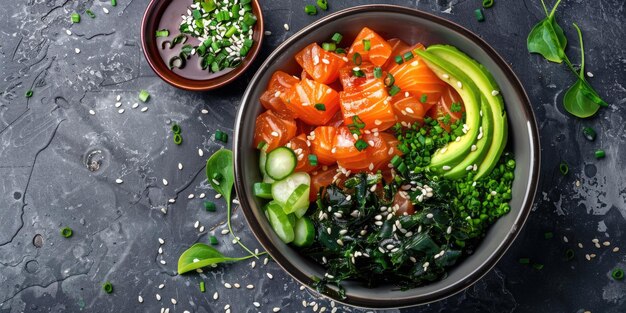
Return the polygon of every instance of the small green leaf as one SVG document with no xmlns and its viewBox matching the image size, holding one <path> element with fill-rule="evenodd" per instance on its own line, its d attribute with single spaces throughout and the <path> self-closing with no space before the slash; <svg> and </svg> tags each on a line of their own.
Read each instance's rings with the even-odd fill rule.
<svg viewBox="0 0 626 313">
<path fill-rule="evenodd" d="M 567 44 L 567 39 L 562 29 L 555 20 L 555 12 L 561 0 L 558 0 L 550 14 L 533 27 L 527 38 L 527 47 L 529 52 L 541 54 L 544 58 L 552 62 L 558 63 L 562 63 L 566 57 L 564 51 Z"/>
<path fill-rule="evenodd" d="M 566 111 L 575 116 L 581 118 L 586 118 L 595 114 L 599 108 L 599 104 L 593 101 L 592 98 L 586 95 L 593 93 L 598 98 L 594 90 L 589 90 L 583 79 L 578 79 L 575 84 L 570 87 L 563 98 L 563 104 Z"/>
<path fill-rule="evenodd" d="M 180 255 L 178 262 L 178 274 L 181 274 L 211 265 L 227 262 L 233 262 L 248 259 L 256 256 L 254 255 L 250 255 L 243 257 L 234 258 L 225 256 L 213 247 L 200 243 L 196 243 Z"/>
</svg>

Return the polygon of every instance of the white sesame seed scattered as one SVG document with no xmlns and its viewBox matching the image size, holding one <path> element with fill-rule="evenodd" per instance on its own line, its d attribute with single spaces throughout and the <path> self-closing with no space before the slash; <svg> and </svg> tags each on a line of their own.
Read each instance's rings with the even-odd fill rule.
<svg viewBox="0 0 626 313">
<path fill-rule="evenodd" d="M 120 102 L 116 102 L 114 106 L 117 108 L 118 108 L 123 104 Z"/>
<path fill-rule="evenodd" d="M 330 61 L 329 60 L 324 58 L 324 59 L 321 60 L 321 62 L 328 65 L 329 63 L 330 65 Z"/>
<path fill-rule="evenodd" d="M 196 196 L 193 194 L 189 194 L 188 197 L 188 199 L 192 199 Z"/>
<path fill-rule="evenodd" d="M 431 213 L 428 213 L 426 216 L 427 218 L 431 219 L 435 216 Z"/>
<path fill-rule="evenodd" d="M 158 301 L 162 300 L 161 299 L 161 296 L 157 293 L 155 296 Z"/>
<path fill-rule="evenodd" d="M 202 199 L 205 198 L 206 194 L 205 196 L 205 193 L 200 193 L 202 194 L 199 194 L 198 198 Z"/>
<path fill-rule="evenodd" d="M 443 78 L 447 80 L 448 79 L 451 77 L 449 75 L 444 73 L 442 76 Z"/>
<path fill-rule="evenodd" d="M 140 105 L 138 103 L 132 103 L 134 104 L 130 107 L 133 109 L 135 109 Z"/>
<path fill-rule="evenodd" d="M 158 238 L 158 242 L 162 245 L 166 242 L 161 238 Z"/>
<path fill-rule="evenodd" d="M 225 235 L 229 233 L 229 230 L 227 229 L 223 229 L 221 232 L 222 235 Z"/>
<path fill-rule="evenodd" d="M 66 34 L 69 36 L 73 35 L 72 34 L 71 30 L 67 29 L 66 30 Z"/>
<path fill-rule="evenodd" d="M 182 163 L 178 163 L 178 169 L 181 170 L 183 169 L 183 167 Z"/>
<path fill-rule="evenodd" d="M 224 307 L 224 310 L 226 310 L 230 309 L 230 304 L 226 304 Z"/>
<path fill-rule="evenodd" d="M 499 91 L 497 90 L 492 90 L 491 94 L 493 95 L 491 96 L 495 96 L 499 95 Z"/>
<path fill-rule="evenodd" d="M 593 73 L 591 72 L 587 72 L 586 75 L 591 78 L 592 77 L 594 77 Z"/>
<path fill-rule="evenodd" d="M 75 53 L 78 54 L 82 51 L 78 48 L 75 48 Z"/>
<path fill-rule="evenodd" d="M 164 214 L 167 214 L 167 208 L 163 207 L 159 210 Z"/>
<path fill-rule="evenodd" d="M 445 171 L 447 171 L 451 169 L 451 167 L 447 165 L 443 165 L 445 166 L 442 166 L 442 169 Z"/>
<path fill-rule="evenodd" d="M 158 252 L 160 254 L 164 253 L 163 252 L 163 251 L 162 247 L 159 247 Z"/>
<path fill-rule="evenodd" d="M 158 287 L 158 289 L 163 289 L 165 286 L 165 284 L 160 284 Z"/>
<path fill-rule="evenodd" d="M 411 67 L 412 65 L 414 67 L 419 65 L 419 63 L 416 59 L 416 61 L 414 61 L 411 63 Z"/>
<path fill-rule="evenodd" d="M 109 13 L 109 10 L 105 7 L 102 8 L 104 13 L 107 14 Z"/>
<path fill-rule="evenodd" d="M 201 109 L 201 113 L 203 114 L 207 114 L 210 112 L 206 109 Z"/>
<path fill-rule="evenodd" d="M 566 243 L 568 243 L 568 238 L 565 236 L 563 236 L 563 241 Z"/>
<path fill-rule="evenodd" d="M 588 254 L 586 254 L 585 257 L 589 262 L 591 259 L 590 255 Z"/>
<path fill-rule="evenodd" d="M 213 299 L 216 300 L 217 300 L 219 296 L 218 292 L 215 292 L 213 295 Z"/>
<path fill-rule="evenodd" d="M 198 230 L 200 231 L 198 232 L 204 232 L 205 228 L 204 226 L 200 226 Z"/>
<path fill-rule="evenodd" d="M 461 81 L 457 81 L 457 87 L 462 89 L 463 85 Z"/>
<path fill-rule="evenodd" d="M 477 146 L 476 145 L 472 145 L 470 150 L 472 151 L 470 152 L 473 152 L 477 150 Z"/>
<path fill-rule="evenodd" d="M 146 112 L 148 109 L 148 107 L 144 107 L 140 110 L 142 112 Z"/>
<path fill-rule="evenodd" d="M 271 31 L 266 31 L 263 33 L 267 36 L 270 36 L 272 34 Z"/>
<path fill-rule="evenodd" d="M 167 264 L 165 260 L 160 260 L 160 262 L 162 265 L 166 265 Z"/>
<path fill-rule="evenodd" d="M 259 302 L 253 302 L 253 305 L 258 308 L 259 307 L 261 306 Z"/>
<path fill-rule="evenodd" d="M 275 307 L 271 310 L 274 312 L 279 312 L 280 310 L 280 308 L 279 307 Z"/>
<path fill-rule="evenodd" d="M 222 195 L 218 193 L 218 194 L 215 195 L 215 199 L 218 199 L 222 197 Z"/>
<path fill-rule="evenodd" d="M 123 182 L 123 180 L 118 178 L 118 180 L 117 178 L 115 182 L 118 184 L 124 183 Z"/>
<path fill-rule="evenodd" d="M 172 198 L 167 201 L 170 203 L 175 203 L 176 201 L 176 199 Z"/>
<path fill-rule="evenodd" d="M 283 26 L 286 31 L 289 31 L 289 25 L 288 24 L 284 24 Z"/>
<path fill-rule="evenodd" d="M 301 285 L 300 288 L 300 290 L 305 290 L 306 287 L 303 285 Z"/>
<path fill-rule="evenodd" d="M 224 287 L 228 289 L 231 289 L 232 287 L 233 286 L 229 283 L 224 283 Z"/>
<path fill-rule="evenodd" d="M 254 289 L 254 285 L 250 284 L 245 287 L 248 289 Z"/>
<path fill-rule="evenodd" d="M 578 246 L 581 250 L 583 248 L 583 244 L 582 243 L 578 243 Z"/>
<path fill-rule="evenodd" d="M 140 294 L 138 297 L 138 301 L 139 303 L 143 303 L 143 301 L 144 301 L 142 296 Z"/>
<path fill-rule="evenodd" d="M 612 250 L 612 252 L 617 253 L 619 251 L 619 247 L 614 247 Z"/>
<path fill-rule="evenodd" d="M 91 109 L 89 111 L 90 116 L 91 115 L 95 115 L 95 111 Z"/>
<path fill-rule="evenodd" d="M 266 257 L 263 262 L 265 266 L 266 265 L 267 265 L 269 261 L 270 260 Z"/>
<path fill-rule="evenodd" d="M 278 137 L 279 136 L 278 132 L 274 131 L 270 133 L 272 134 L 271 135 L 275 137 Z"/>
<path fill-rule="evenodd" d="M 164 178 L 162 180 L 163 185 L 166 186 L 168 185 L 168 181 Z"/>
<path fill-rule="evenodd" d="M 119 109 L 118 112 L 120 114 L 124 113 L 125 111 L 125 109 L 121 108 L 123 109 Z"/>
<path fill-rule="evenodd" d="M 269 273 L 266 273 L 267 276 L 270 280 L 273 279 L 273 275 L 272 274 L 268 272 Z"/>
</svg>

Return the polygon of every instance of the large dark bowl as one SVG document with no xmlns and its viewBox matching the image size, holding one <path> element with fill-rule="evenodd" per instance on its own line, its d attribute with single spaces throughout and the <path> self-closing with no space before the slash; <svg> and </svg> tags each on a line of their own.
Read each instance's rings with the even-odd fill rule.
<svg viewBox="0 0 626 313">
<path fill-rule="evenodd" d="M 191 1 L 185 0 L 151 0 L 147 7 L 142 20 L 141 31 L 141 41 L 144 54 L 148 63 L 153 70 L 161 79 L 174 86 L 183 89 L 193 91 L 203 91 L 215 89 L 225 85 L 231 82 L 241 75 L 250 66 L 257 55 L 260 49 L 264 35 L 264 24 L 262 12 L 258 0 L 252 0 L 251 2 L 253 13 L 257 17 L 257 21 L 253 28 L 253 37 L 254 43 L 247 55 L 239 66 L 222 75 L 207 79 L 200 80 L 187 78 L 180 75 L 169 69 L 169 67 L 159 54 L 159 47 L 154 33 L 158 30 L 160 20 L 168 6 L 177 1 L 185 1 L 191 3 Z"/>
<path fill-rule="evenodd" d="M 244 214 L 254 234 L 276 262 L 297 280 L 309 287 L 313 284 L 311 277 L 323 277 L 324 271 L 321 266 L 282 242 L 274 233 L 263 213 L 259 199 L 255 198 L 252 191 L 253 183 L 261 180 L 258 165 L 258 155 L 253 144 L 255 118 L 263 110 L 258 100 L 272 75 L 277 69 L 297 74 L 297 65 L 292 56 L 310 42 L 325 42 L 338 30 L 347 38 L 354 38 L 361 27 L 368 26 L 387 38 L 398 37 L 408 42 L 421 42 L 427 44 L 444 43 L 454 45 L 484 65 L 493 75 L 499 84 L 506 106 L 509 122 L 509 150 L 515 154 L 517 164 L 512 192 L 511 211 L 496 222 L 491 228 L 475 253 L 450 270 L 448 276 L 440 281 L 418 288 L 402 291 L 391 285 L 382 285 L 375 288 L 366 288 L 355 282 L 344 282 L 347 298 L 341 300 L 333 293 L 327 295 L 337 301 L 356 306 L 375 308 L 402 307 L 428 303 L 450 296 L 468 287 L 488 272 L 503 255 L 519 233 L 530 212 L 536 190 L 539 174 L 540 152 L 536 122 L 528 99 L 521 84 L 505 61 L 484 41 L 465 28 L 436 16 L 408 8 L 386 5 L 366 5 L 343 10 L 319 20 L 295 34 L 276 49 L 268 58 L 254 76 L 243 97 L 237 118 L 234 143 L 236 188 Z"/>
</svg>

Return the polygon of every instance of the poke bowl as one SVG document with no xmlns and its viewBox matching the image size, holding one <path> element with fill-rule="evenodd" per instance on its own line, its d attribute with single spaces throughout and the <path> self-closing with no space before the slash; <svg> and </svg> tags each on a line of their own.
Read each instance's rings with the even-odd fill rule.
<svg viewBox="0 0 626 313">
<path fill-rule="evenodd" d="M 486 274 L 504 254 L 521 230 L 531 209 L 539 176 L 540 152 L 536 122 L 528 99 L 521 84 L 505 61 L 484 41 L 463 27 L 430 14 L 403 7 L 387 5 L 366 5 L 343 10 L 319 20 L 301 30 L 278 47 L 257 71 L 243 97 L 236 121 L 234 149 L 235 186 L 244 215 L 255 236 L 275 261 L 299 282 L 341 303 L 367 308 L 391 308 L 418 305 L 439 300 L 464 290 Z"/>
</svg>

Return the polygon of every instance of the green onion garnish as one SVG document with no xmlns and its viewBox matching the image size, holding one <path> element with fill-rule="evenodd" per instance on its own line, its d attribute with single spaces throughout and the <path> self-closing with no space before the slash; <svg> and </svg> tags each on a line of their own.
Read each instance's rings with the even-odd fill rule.
<svg viewBox="0 0 626 313">
<path fill-rule="evenodd" d="M 315 15 L 317 14 L 317 10 L 315 6 L 313 5 L 306 5 L 305 8 L 305 13 L 307 13 L 309 15 Z"/>
<path fill-rule="evenodd" d="M 365 123 L 358 115 L 354 115 L 352 118 L 353 122 L 356 127 L 361 128 L 359 129 L 365 128 L 366 124 Z"/>
<path fill-rule="evenodd" d="M 204 281 L 200 281 L 199 286 L 200 291 L 203 293 L 206 291 L 205 284 L 205 282 Z"/>
<path fill-rule="evenodd" d="M 482 5 L 485 8 L 489 8 L 493 6 L 494 2 L 494 0 L 483 0 Z"/>
<path fill-rule="evenodd" d="M 623 280 L 624 276 L 624 271 L 620 268 L 615 268 L 611 273 L 612 278 L 616 280 Z"/>
<path fill-rule="evenodd" d="M 358 69 L 360 70 L 353 70 L 353 75 L 356 77 L 365 77 L 365 73 L 362 70 Z"/>
<path fill-rule="evenodd" d="M 73 234 L 73 230 L 69 227 L 63 227 L 60 231 L 60 233 L 63 237 L 68 238 L 72 236 Z"/>
<path fill-rule="evenodd" d="M 156 37 L 168 37 L 169 35 L 169 30 L 165 29 L 160 29 L 162 30 L 157 30 L 156 33 Z"/>
<path fill-rule="evenodd" d="M 395 55 L 394 61 L 398 64 L 402 64 L 404 62 L 401 55 L 397 55 L 396 57 Z"/>
<path fill-rule="evenodd" d="M 88 10 L 85 11 L 85 12 L 89 17 L 93 18 L 97 17 L 96 16 L 92 11 L 88 9 Z"/>
<path fill-rule="evenodd" d="M 181 132 L 181 128 L 178 124 L 174 123 L 171 128 L 172 132 L 175 134 L 180 134 Z"/>
<path fill-rule="evenodd" d="M 145 90 L 141 90 L 138 97 L 140 101 L 145 102 L 147 102 L 150 96 L 149 92 Z"/>
<path fill-rule="evenodd" d="M 332 37 L 331 36 L 331 40 L 335 42 L 337 44 L 339 44 L 341 41 L 343 37 L 340 33 L 334 33 Z"/>
<path fill-rule="evenodd" d="M 559 170 L 561 173 L 561 174 L 565 176 L 569 172 L 569 168 L 568 165 L 565 161 L 561 161 L 560 165 L 559 166 Z"/>
<path fill-rule="evenodd" d="M 103 289 L 107 294 L 111 294 L 113 291 L 113 286 L 111 282 L 107 281 L 102 285 Z"/>
<path fill-rule="evenodd" d="M 570 249 L 567 249 L 565 252 L 565 256 L 566 260 L 572 260 L 574 258 L 575 254 L 574 250 Z"/>
<path fill-rule="evenodd" d="M 402 158 L 397 155 L 394 155 L 390 162 L 393 166 L 393 167 L 397 168 L 403 161 Z"/>
<path fill-rule="evenodd" d="M 32 97 L 34 92 L 32 90 L 28 90 L 25 94 L 25 97 L 28 98 Z"/>
<path fill-rule="evenodd" d="M 474 11 L 474 14 L 477 20 L 477 21 L 482 22 L 485 20 L 484 17 L 482 10 L 482 9 L 479 8 Z"/>
<path fill-rule="evenodd" d="M 400 92 L 401 90 L 397 85 L 393 85 L 390 89 L 389 91 L 389 95 L 392 96 L 394 96 Z"/>
<path fill-rule="evenodd" d="M 325 104 L 321 103 L 318 103 L 313 106 L 319 111 L 326 111 L 326 109 Z"/>
<path fill-rule="evenodd" d="M 79 23 L 81 19 L 80 15 L 77 13 L 75 12 L 71 14 L 71 19 L 72 23 Z"/>
<path fill-rule="evenodd" d="M 182 144 L 183 140 L 182 136 L 179 134 L 174 134 L 173 139 L 174 143 L 177 145 L 178 145 Z"/>
<path fill-rule="evenodd" d="M 116 5 L 117 7 L 117 0 L 111 0 L 111 6 L 115 7 Z"/>
<path fill-rule="evenodd" d="M 519 261 L 520 264 L 528 264 L 530 263 L 530 259 L 528 258 L 520 258 Z"/>
<path fill-rule="evenodd" d="M 406 173 L 407 169 L 406 164 L 403 162 L 399 164 L 396 168 L 396 170 L 403 174 Z"/>
<path fill-rule="evenodd" d="M 394 85 L 395 81 L 395 80 L 394 76 L 390 73 L 387 73 L 387 75 L 384 80 L 384 83 L 386 87 L 390 87 Z"/>
<path fill-rule="evenodd" d="M 412 52 L 410 51 L 406 52 L 403 56 L 403 57 L 405 61 L 409 61 L 409 60 L 413 59 L 414 56 Z"/>
<path fill-rule="evenodd" d="M 243 23 L 249 26 L 253 26 L 256 23 L 257 19 L 255 15 L 250 13 L 246 13 L 243 18 Z"/>
<path fill-rule="evenodd" d="M 318 162 L 318 159 L 316 155 L 314 154 L 309 154 L 308 159 L 309 159 L 309 163 L 313 166 L 317 166 Z"/>
<path fill-rule="evenodd" d="M 216 236 L 211 235 L 209 238 L 209 241 L 211 245 L 218 245 L 218 240 Z"/>
<path fill-rule="evenodd" d="M 382 76 L 382 68 L 380 67 L 375 67 L 374 70 L 374 77 L 377 78 L 381 78 Z"/>
<path fill-rule="evenodd" d="M 177 56 L 173 56 L 169 61 L 169 67 L 170 69 L 177 68 L 181 69 L 185 67 L 186 63 L 186 55 L 182 52 Z"/>
<path fill-rule="evenodd" d="M 360 66 L 362 62 L 362 58 L 360 54 L 357 52 L 355 52 L 352 58 L 353 62 L 355 65 Z"/>
<path fill-rule="evenodd" d="M 536 263 L 532 265 L 534 269 L 539 270 L 543 269 L 544 265 L 539 263 Z"/>
<path fill-rule="evenodd" d="M 204 204 L 204 208 L 205 206 L 206 211 L 211 212 L 215 212 L 216 210 L 216 206 L 214 202 L 209 201 L 205 201 Z"/>
<path fill-rule="evenodd" d="M 420 98 L 420 102 L 422 103 L 426 103 L 427 99 L 427 95 L 426 94 L 422 94 Z M 459 110 L 460 112 L 460 107 Z M 454 110 L 453 112 L 455 112 Z M 453 105 L 454 107 L 454 104 Z"/>
<path fill-rule="evenodd" d="M 369 39 L 364 39 L 363 38 L 362 43 L 363 41 L 364 51 L 369 51 L 371 48 L 371 43 Z"/>
<path fill-rule="evenodd" d="M 265 146 L 267 143 L 265 141 L 261 141 L 257 146 L 257 149 L 262 150 Z"/>
<path fill-rule="evenodd" d="M 552 232 L 548 232 L 544 233 L 544 238 L 547 239 L 552 239 L 554 235 L 553 234 Z"/>
<path fill-rule="evenodd" d="M 322 44 L 322 48 L 326 51 L 335 51 L 336 49 L 336 44 L 333 42 L 329 42 L 331 43 L 324 43 Z"/>
<path fill-rule="evenodd" d="M 228 142 L 228 134 L 225 133 L 219 130 L 216 130 L 215 135 L 215 140 L 217 140 L 226 143 Z"/>
<path fill-rule="evenodd" d="M 362 139 L 360 139 L 356 141 L 354 145 L 357 149 L 358 151 L 362 151 L 368 147 L 368 146 L 367 142 Z"/>
<path fill-rule="evenodd" d="M 341 48 L 336 48 L 335 52 L 339 54 L 346 54 L 346 53 L 345 49 Z"/>
<path fill-rule="evenodd" d="M 594 141 L 596 137 L 596 133 L 594 129 L 590 127 L 584 127 L 582 130 L 583 133 L 586 139 L 590 141 Z"/>
<path fill-rule="evenodd" d="M 227 31 L 224 35 L 224 37 L 229 38 L 233 36 L 237 31 L 237 30 L 236 26 L 232 25 Z"/>
<path fill-rule="evenodd" d="M 605 157 L 606 155 L 605 151 L 601 149 L 600 149 L 596 151 L 595 150 L 595 155 L 596 159 L 600 159 Z"/>
<path fill-rule="evenodd" d="M 317 5 L 323 10 L 327 10 L 328 8 L 328 4 L 327 0 L 317 0 Z"/>
</svg>

